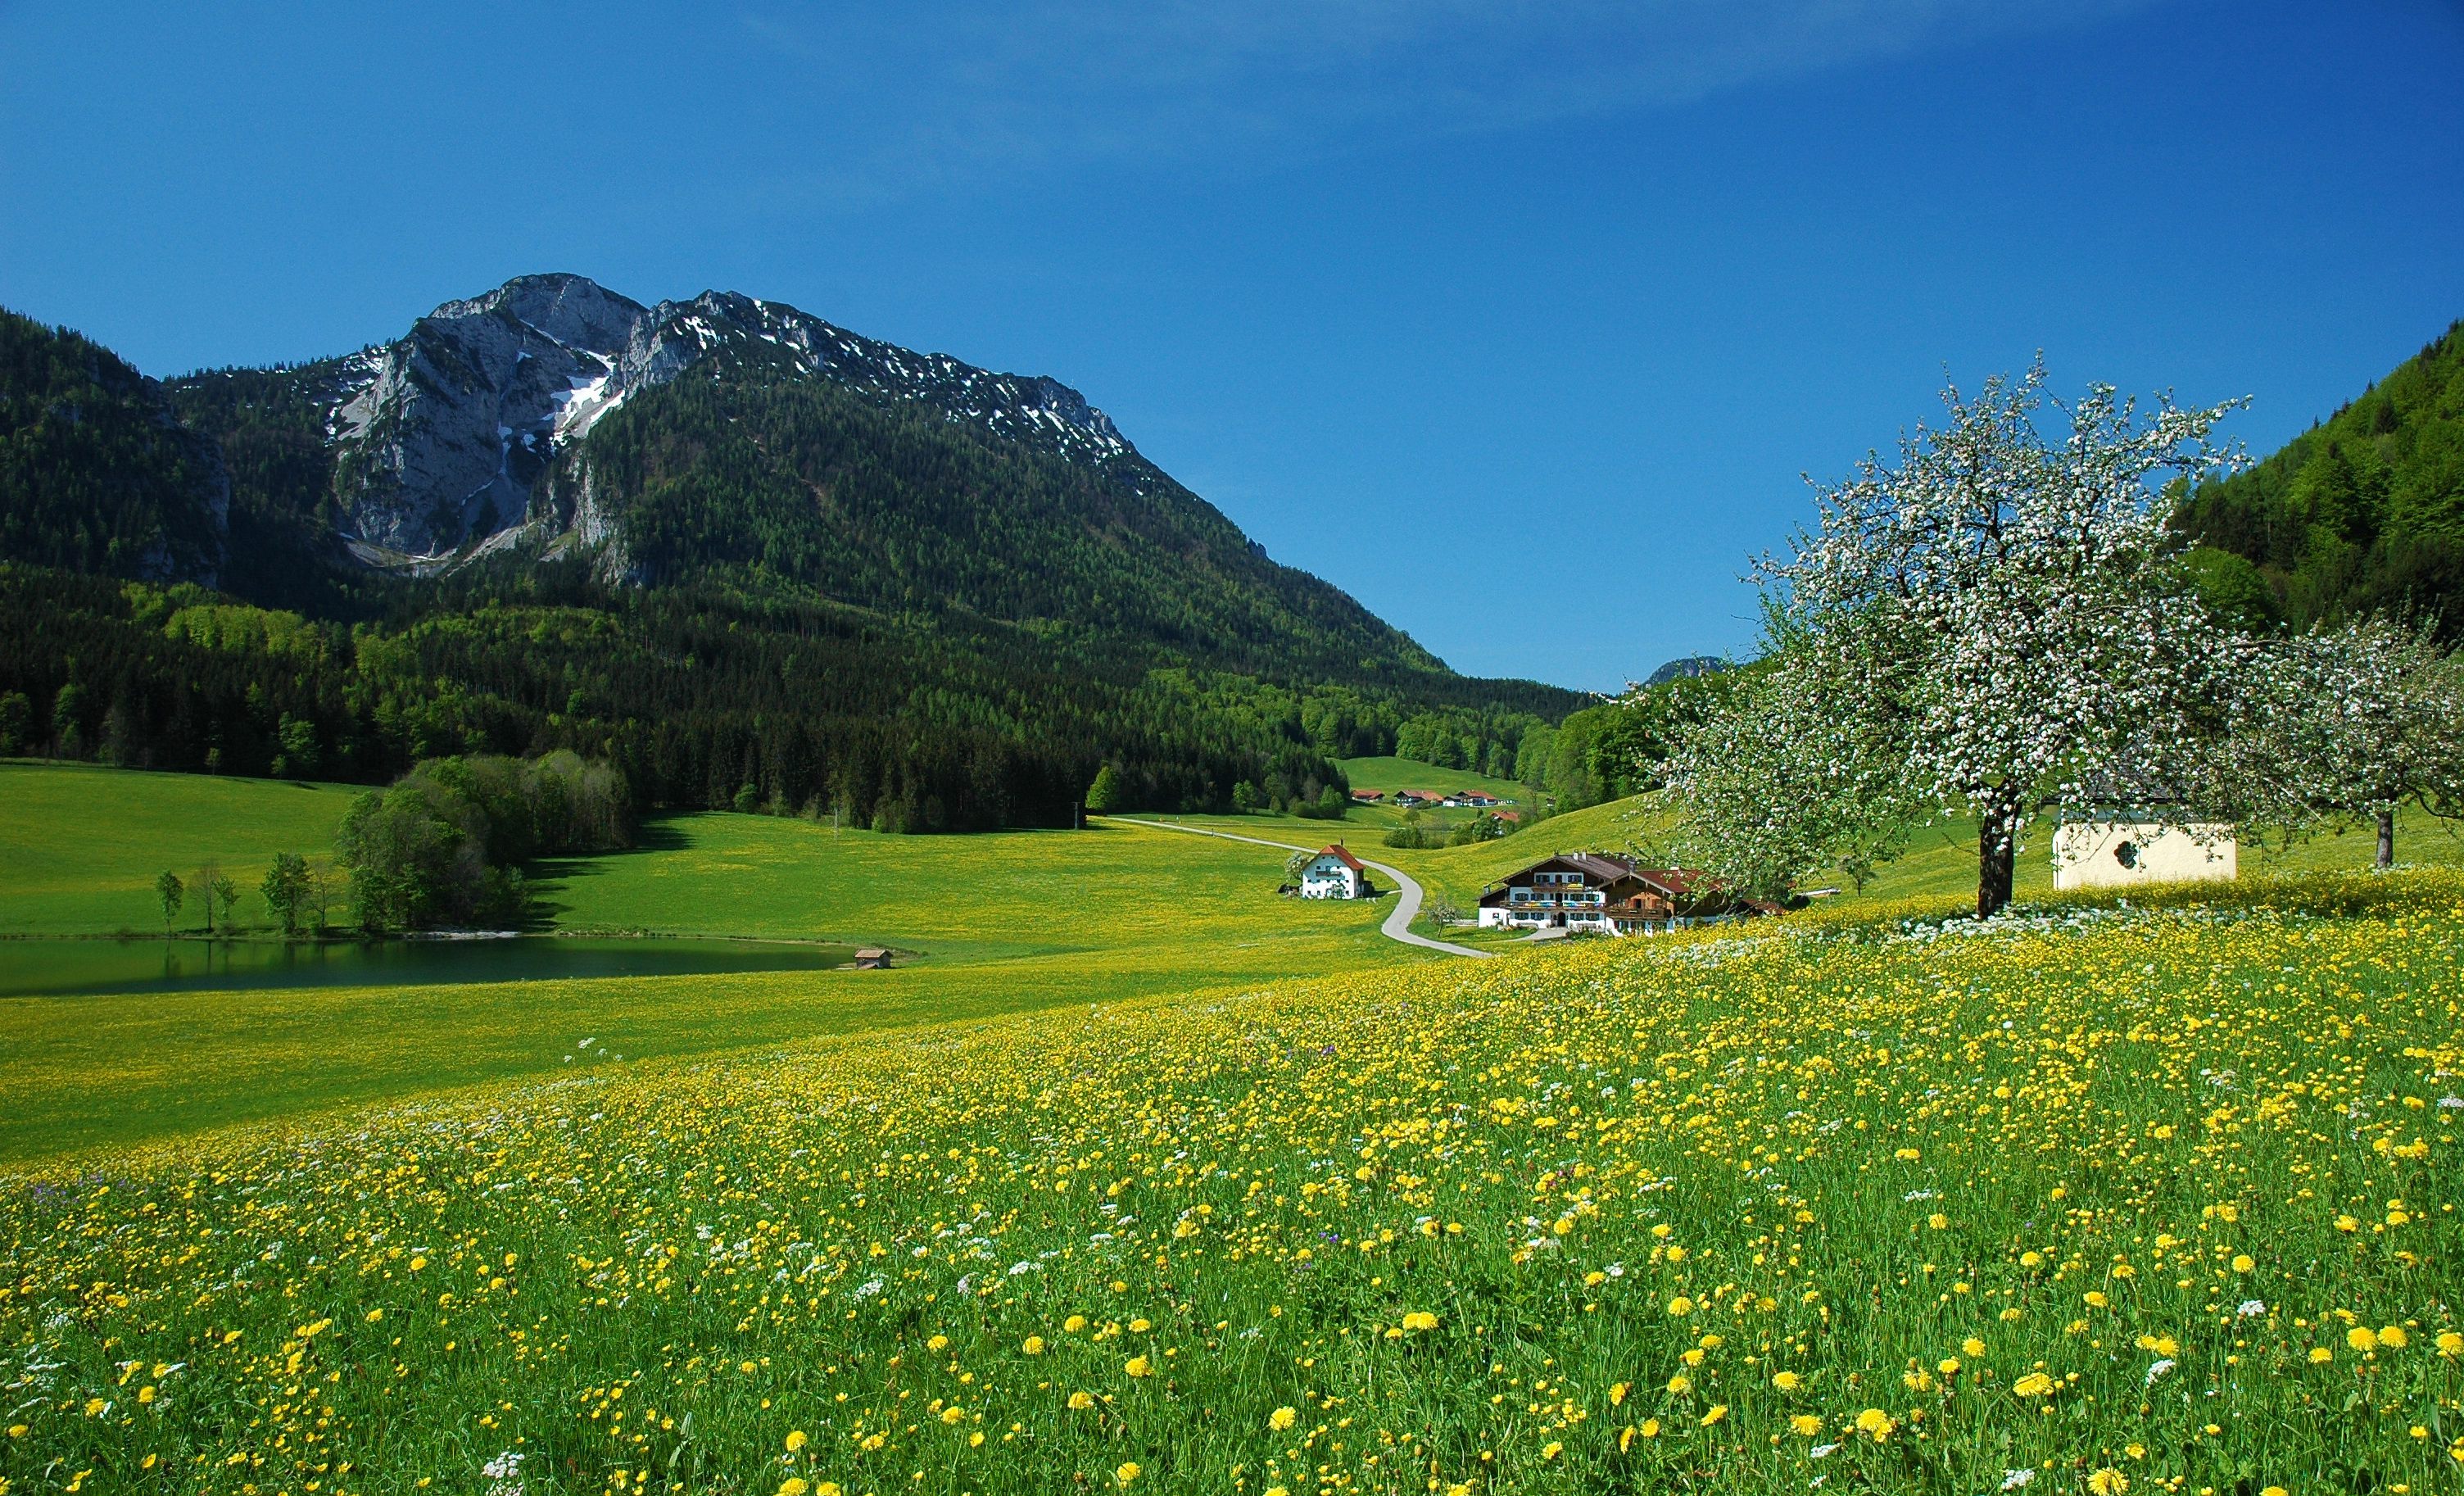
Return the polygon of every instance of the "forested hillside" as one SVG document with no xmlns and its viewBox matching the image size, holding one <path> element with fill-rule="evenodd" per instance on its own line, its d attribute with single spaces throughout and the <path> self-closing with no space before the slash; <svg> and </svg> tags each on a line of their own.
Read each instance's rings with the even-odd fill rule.
<svg viewBox="0 0 2464 1496">
<path fill-rule="evenodd" d="M 1482 702 L 1485 683 L 1441 677 L 1458 705 L 1334 684 L 1278 685 L 1236 673 L 1156 666 L 1152 651 L 1114 642 L 1057 639 L 953 613 L 924 625 L 820 603 L 794 604 L 689 589 L 609 586 L 573 568 L 423 585 L 388 618 L 347 623 L 251 606 L 188 584 L 168 587 L 0 563 L 0 755 L 29 753 L 146 767 L 383 782 L 426 758 L 457 753 L 539 754 L 564 748 L 616 763 L 647 804 L 769 809 L 910 832 L 1067 824 L 1098 768 L 1114 765 L 1132 809 L 1225 809 L 1245 781 L 1265 803 L 1312 803 L 1344 781 L 1333 757 L 1389 752 L 1405 721 L 1443 722 L 1473 741 L 1539 728 L 1540 716 Z"/>
<path fill-rule="evenodd" d="M 2464 323 L 2459 323 L 2336 414 L 2246 472 L 2203 487 L 2186 505 L 2178 523 L 2201 548 L 2192 555 L 2213 596 L 2248 617 L 2300 625 L 2380 609 L 2435 616 L 2451 639 L 2464 629 Z"/>
<path fill-rule="evenodd" d="M 1409 639 L 1316 577 L 1274 563 L 1217 511 L 1131 451 L 1095 465 L 1008 440 L 913 402 L 883 403 L 839 384 L 799 378 L 773 345 L 759 345 L 629 399 L 592 429 L 567 483 L 587 483 L 632 569 L 649 582 L 725 582 L 748 590 L 786 588 L 876 609 L 937 608 L 1026 625 L 1060 638 L 1145 640 L 1199 662 L 1295 679 L 1399 681 L 1448 671 Z"/>
<path fill-rule="evenodd" d="M 215 578 L 224 560 L 223 512 L 228 495 L 215 449 L 178 425 L 162 388 L 108 350 L 83 338 L 0 309 L 0 559 L 136 576 Z"/>
</svg>

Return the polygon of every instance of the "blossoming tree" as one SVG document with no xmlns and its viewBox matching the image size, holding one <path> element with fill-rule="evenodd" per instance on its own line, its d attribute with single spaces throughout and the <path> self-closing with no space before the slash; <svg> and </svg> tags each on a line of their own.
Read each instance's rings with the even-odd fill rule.
<svg viewBox="0 0 2464 1496">
<path fill-rule="evenodd" d="M 2408 803 L 2448 819 L 2464 815 L 2464 666 L 2440 649 L 2430 627 L 2372 616 L 2273 642 L 2263 669 L 2255 671 L 2255 726 L 2235 743 L 2235 771 L 2256 793 L 2258 820 L 2296 834 L 2322 824 L 2341 826 L 2358 821 L 2376 828 L 2375 865 L 2387 868 L 2394 862 L 2396 811 Z"/>
<path fill-rule="evenodd" d="M 2009 903 L 2025 818 L 2049 799 L 2091 803 L 2100 783 L 2162 781 L 2182 791 L 2145 813 L 2189 826 L 2220 789 L 2213 770 L 2252 647 L 2201 605 L 2167 528 L 2169 478 L 2189 485 L 2239 460 L 2211 439 L 2215 425 L 2240 403 L 2189 410 L 2161 396 L 2148 413 L 2103 385 L 2067 407 L 2047 395 L 2041 363 L 2016 380 L 1996 376 L 1971 400 L 1946 388 L 1947 424 L 1903 436 L 1894 462 L 1871 452 L 1846 481 L 1817 490 L 1818 526 L 1755 564 L 1775 658 L 1770 671 L 1689 737 L 1670 765 L 1686 854 L 1733 883 L 1768 892 L 1824 864 L 1868 867 L 1926 815 L 1972 815 L 1978 823 L 1980 918 Z M 2067 416 L 2067 434 L 2049 439 L 2038 423 L 2049 408 Z"/>
</svg>

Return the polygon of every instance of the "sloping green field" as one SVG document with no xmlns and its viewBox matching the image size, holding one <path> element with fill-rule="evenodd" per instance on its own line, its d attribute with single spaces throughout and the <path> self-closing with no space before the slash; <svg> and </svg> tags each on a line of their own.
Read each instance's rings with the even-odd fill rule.
<svg viewBox="0 0 2464 1496">
<path fill-rule="evenodd" d="M 263 913 L 253 897 L 255 885 L 278 851 L 318 857 L 329 853 L 336 828 L 362 788 L 18 761 L 0 761 L 0 934 L 160 933 L 163 919 L 153 888 L 158 873 L 169 869 L 187 881 L 204 861 L 214 860 L 251 895 L 248 919 Z M 200 922 L 192 906 L 183 917 L 184 926 Z"/>
</svg>

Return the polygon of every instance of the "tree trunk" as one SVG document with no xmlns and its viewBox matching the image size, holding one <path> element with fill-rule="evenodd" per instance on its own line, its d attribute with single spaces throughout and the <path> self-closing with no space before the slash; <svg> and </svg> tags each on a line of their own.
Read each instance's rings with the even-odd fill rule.
<svg viewBox="0 0 2464 1496">
<path fill-rule="evenodd" d="M 2394 853 L 2394 823 L 2393 806 L 2382 806 L 2377 815 L 2377 837 L 2375 866 L 2382 870 L 2392 867 Z"/>
<path fill-rule="evenodd" d="M 1980 871 L 1976 907 L 1978 919 L 1989 919 L 2008 905 L 2013 893 L 2018 817 L 2015 810 L 1995 806 L 1981 817 L 1979 833 Z"/>
</svg>

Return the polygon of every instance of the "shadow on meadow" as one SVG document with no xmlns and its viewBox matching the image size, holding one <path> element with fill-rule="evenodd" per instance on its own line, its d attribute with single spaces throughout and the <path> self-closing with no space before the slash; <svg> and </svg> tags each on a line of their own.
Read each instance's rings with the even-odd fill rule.
<svg viewBox="0 0 2464 1496">
<path fill-rule="evenodd" d="M 526 865 L 524 870 L 530 900 L 530 912 L 521 928 L 528 934 L 553 933 L 561 918 L 573 913 L 574 906 L 561 898 L 574 881 L 605 876 L 618 865 L 636 858 L 684 851 L 693 840 L 668 817 L 645 818 L 637 829 L 633 847 L 610 851 L 539 858 Z"/>
</svg>

